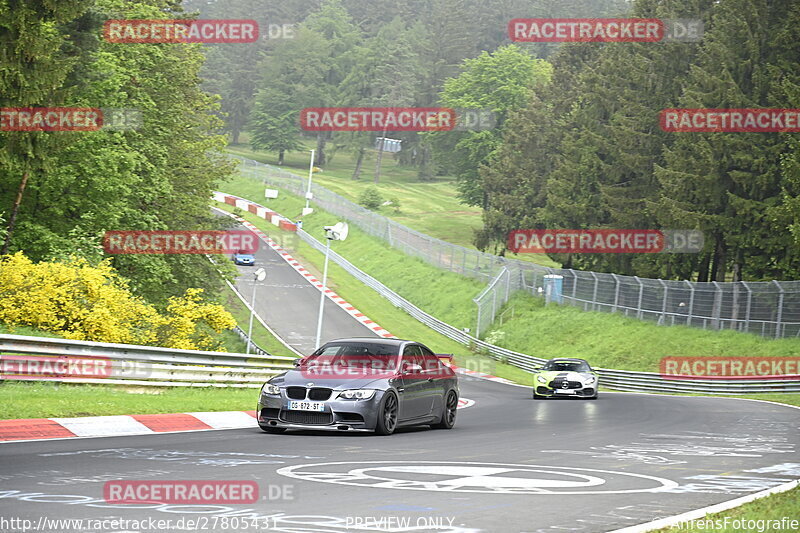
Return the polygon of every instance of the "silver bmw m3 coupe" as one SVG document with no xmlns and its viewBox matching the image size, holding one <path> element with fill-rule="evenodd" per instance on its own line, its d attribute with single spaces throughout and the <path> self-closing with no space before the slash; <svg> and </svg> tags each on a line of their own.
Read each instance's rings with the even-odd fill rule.
<svg viewBox="0 0 800 533">
<path fill-rule="evenodd" d="M 348 431 L 371 431 L 386 436 L 403 426 L 426 425 L 447 430 L 454 426 L 459 398 L 457 375 L 423 344 L 406 340 L 370 338 L 350 338 L 327 342 L 311 355 L 295 361 L 295 368 L 272 378 L 262 387 L 257 407 L 257 417 L 260 428 L 269 433 L 280 433 L 288 429 Z"/>
</svg>

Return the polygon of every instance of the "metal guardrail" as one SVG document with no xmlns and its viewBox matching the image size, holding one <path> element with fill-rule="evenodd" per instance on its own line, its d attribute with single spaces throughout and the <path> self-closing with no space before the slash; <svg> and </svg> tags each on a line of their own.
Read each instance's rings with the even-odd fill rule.
<svg viewBox="0 0 800 533">
<path fill-rule="evenodd" d="M 784 379 L 723 380 L 715 379 L 706 380 L 694 379 L 666 379 L 657 373 L 597 368 L 601 385 L 617 390 L 630 391 L 673 393 L 738 394 L 788 392 L 800 392 L 800 381 L 788 378 Z M 437 332 L 476 351 L 486 353 L 492 358 L 530 372 L 539 368 L 546 360 L 541 358 L 517 352 L 488 343 L 473 336 L 428 314 L 371 276 L 365 273 L 336 252 L 331 249 L 329 257 L 351 275 L 380 294 L 394 305 Z M 298 230 L 299 237 L 317 250 L 324 252 L 325 246 L 303 230 Z"/>
<path fill-rule="evenodd" d="M 409 255 L 417 257 L 436 267 L 490 283 L 503 267 L 520 272 L 522 284 L 517 287 L 535 296 L 544 296 L 540 291 L 543 275 L 553 274 L 563 276 L 563 303 L 587 310 L 623 313 L 631 318 L 653 321 L 661 325 L 684 325 L 715 330 L 728 329 L 776 338 L 800 338 L 800 281 L 741 282 L 697 282 L 651 279 L 605 273 L 551 268 L 512 258 L 497 256 L 444 241 L 422 233 L 354 203 L 318 184 L 312 183 L 313 202 L 331 213 L 344 218 L 371 236 L 381 239 Z M 308 179 L 283 169 L 238 156 L 230 156 L 241 162 L 240 169 L 243 175 L 304 196 Z M 488 309 L 480 309 L 477 330 L 486 331 L 485 320 L 492 313 L 490 308 L 504 304 L 510 292 L 503 290 L 484 299 Z"/>
<path fill-rule="evenodd" d="M 268 377 L 293 367 L 292 362 L 294 358 L 270 355 L 250 355 L 222 352 L 209 352 L 134 345 L 58 339 L 2 334 L 0 338 L 0 361 L 3 379 L 19 381 L 49 381 L 75 383 L 118 384 L 153 386 L 235 387 L 260 387 Z M 59 361 L 71 362 L 83 359 L 103 359 L 102 372 L 91 373 L 87 376 L 46 373 L 41 370 L 47 361 L 52 365 Z M 8 371 L 23 368 L 23 372 Z"/>
<path fill-rule="evenodd" d="M 250 338 L 244 330 L 237 325 L 234 330 L 243 342 L 249 343 L 250 349 L 254 354 L 264 356 L 270 356 L 269 352 L 262 348 Z"/>
</svg>

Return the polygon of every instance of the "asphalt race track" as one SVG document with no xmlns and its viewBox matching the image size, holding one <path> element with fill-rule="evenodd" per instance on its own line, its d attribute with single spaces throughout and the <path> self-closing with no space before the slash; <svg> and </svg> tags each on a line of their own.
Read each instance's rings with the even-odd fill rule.
<svg viewBox="0 0 800 533">
<path fill-rule="evenodd" d="M 177 519 L 181 517 L 262 517 L 261 530 L 291 532 L 391 531 L 502 532 L 608 531 L 728 500 L 800 477 L 798 410 L 766 403 L 708 398 L 685 398 L 605 392 L 598 400 L 530 400 L 528 389 L 462 377 L 462 396 L 477 400 L 474 406 L 460 410 L 454 430 L 412 429 L 384 438 L 368 434 L 312 433 L 263 434 L 258 428 L 156 435 L 10 443 L 0 445 L 3 487 L 0 491 L 0 516 L 23 518 L 82 518 Z M 104 482 L 116 480 L 256 480 L 261 500 L 252 505 L 184 506 L 157 504 L 107 506 L 103 499 Z M 219 522 L 211 531 L 242 531 Z"/>
<path fill-rule="evenodd" d="M 304 355 L 310 354 L 315 348 L 316 329 L 319 306 L 320 292 L 267 245 L 261 241 L 256 257 L 256 264 L 252 266 L 237 266 L 240 273 L 235 285 L 241 294 L 250 302 L 252 295 L 254 279 L 253 273 L 258 267 L 263 267 L 268 271 L 267 279 L 256 287 L 256 311 L 271 328 L 291 346 Z M 356 320 L 333 302 L 326 298 L 321 342 L 344 337 L 376 337 L 374 332 Z M 242 225 L 235 229 L 243 230 Z"/>
<path fill-rule="evenodd" d="M 267 531 L 291 533 L 330 533 L 366 531 L 417 532 L 606 532 L 726 501 L 800 478 L 800 410 L 758 401 L 601 392 L 597 401 L 564 399 L 532 400 L 530 389 L 461 376 L 461 394 L 476 404 L 460 410 L 454 430 L 407 429 L 385 438 L 368 434 L 292 432 L 272 436 L 254 428 L 135 436 L 0 443 L 0 532 L 23 530 L 3 524 L 2 519 L 28 519 L 41 531 L 92 531 L 83 526 L 47 527 L 40 519 L 87 519 L 174 520 L 202 520 L 191 531 Z M 258 265 L 268 268 L 268 277 L 257 294 L 257 310 L 278 333 L 303 352 L 313 348 L 319 292 L 266 246 L 257 255 Z M 118 480 L 252 480 L 258 483 L 259 499 L 253 504 L 106 504 L 104 483 Z M 373 334 L 332 302 L 328 302 L 323 340 L 344 336 Z M 239 290 L 250 297 L 249 268 L 240 267 Z M 138 529 L 94 529 L 100 531 L 168 531 L 165 527 L 145 526 Z"/>
</svg>

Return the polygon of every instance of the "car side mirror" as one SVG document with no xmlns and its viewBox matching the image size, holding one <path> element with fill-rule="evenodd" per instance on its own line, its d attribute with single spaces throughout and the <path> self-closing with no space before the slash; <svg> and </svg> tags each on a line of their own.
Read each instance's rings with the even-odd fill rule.
<svg viewBox="0 0 800 533">
<path fill-rule="evenodd" d="M 299 359 L 294 359 L 293 362 L 292 361 L 294 367 L 300 367 L 302 360 L 303 359 L 297 358 Z"/>
</svg>

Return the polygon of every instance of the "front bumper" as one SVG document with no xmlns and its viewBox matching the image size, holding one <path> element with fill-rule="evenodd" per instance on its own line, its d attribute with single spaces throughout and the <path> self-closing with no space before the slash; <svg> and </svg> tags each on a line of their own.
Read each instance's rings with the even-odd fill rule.
<svg viewBox="0 0 800 533">
<path fill-rule="evenodd" d="M 592 385 L 579 388 L 574 388 L 566 389 L 549 387 L 543 384 L 537 384 L 534 390 L 536 395 L 551 397 L 592 397 L 597 394 L 596 383 Z"/>
<path fill-rule="evenodd" d="M 383 391 L 376 391 L 375 395 L 369 400 L 330 400 L 324 401 L 325 407 L 323 412 L 288 410 L 289 399 L 283 390 L 280 395 L 262 395 L 259 400 L 256 413 L 258 424 L 263 427 L 309 430 L 338 431 L 375 431 L 380 403 L 384 393 Z"/>
</svg>

